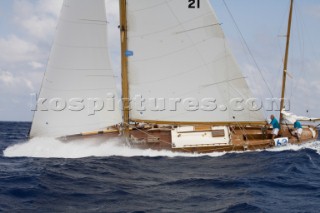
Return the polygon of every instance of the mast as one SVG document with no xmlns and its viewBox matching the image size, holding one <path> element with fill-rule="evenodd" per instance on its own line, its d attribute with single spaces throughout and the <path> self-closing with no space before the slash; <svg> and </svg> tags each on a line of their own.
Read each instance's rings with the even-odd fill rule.
<svg viewBox="0 0 320 213">
<path fill-rule="evenodd" d="M 293 10 L 293 6 L 294 0 L 291 0 L 290 7 L 290 9 L 288 23 L 287 35 L 286 48 L 284 62 L 283 76 L 282 85 L 281 99 L 280 106 L 280 113 L 279 120 L 281 125 L 282 116 L 282 114 L 281 112 L 284 107 L 284 101 L 285 93 L 286 81 L 288 64 L 289 50 L 290 42 L 291 30 L 292 16 Z"/>
<path fill-rule="evenodd" d="M 122 89 L 123 119 L 124 128 L 123 132 L 125 136 L 128 136 L 129 132 L 129 99 L 128 78 L 128 62 L 126 54 L 127 48 L 127 17 L 126 4 L 126 0 L 119 0 L 120 8 L 120 28 L 121 50 L 121 72 L 122 80 L 121 78 L 122 85 Z"/>
</svg>

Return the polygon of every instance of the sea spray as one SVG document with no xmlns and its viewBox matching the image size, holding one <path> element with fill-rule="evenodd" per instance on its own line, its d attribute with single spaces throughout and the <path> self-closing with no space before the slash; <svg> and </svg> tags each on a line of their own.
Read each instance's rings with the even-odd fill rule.
<svg viewBox="0 0 320 213">
<path fill-rule="evenodd" d="M 53 138 L 35 138 L 28 141 L 7 147 L 3 152 L 5 157 L 26 157 L 49 158 L 81 158 L 94 156 L 95 157 L 107 157 L 112 156 L 133 157 L 137 156 L 154 157 L 201 157 L 203 156 L 218 157 L 227 153 L 223 152 L 215 152 L 207 154 L 187 153 L 181 153 L 164 150 L 138 149 L 122 145 L 120 139 L 116 139 L 101 141 L 99 141 L 92 139 L 67 142 L 63 142 Z M 261 151 L 280 152 L 289 150 L 294 151 L 298 151 L 304 149 L 313 149 L 320 155 L 320 141 L 316 141 L 316 142 L 299 145 L 291 144 L 281 147 L 276 147 L 264 150 L 248 151 L 246 152 L 257 152 Z M 233 152 L 237 154 L 242 152 Z"/>
<path fill-rule="evenodd" d="M 28 157 L 51 158 L 80 158 L 93 156 L 98 157 L 118 156 L 129 157 L 139 156 L 152 157 L 193 157 L 204 156 L 204 154 L 182 153 L 173 152 L 166 150 L 137 149 L 122 145 L 120 139 L 115 139 L 103 141 L 96 141 L 92 139 L 75 141 L 69 142 L 62 142 L 56 139 L 52 138 L 35 138 L 25 142 L 13 145 L 9 147 L 4 150 L 4 157 Z M 212 153 L 207 155 L 210 156 L 215 157 L 224 155 L 226 153 Z"/>
<path fill-rule="evenodd" d="M 319 155 L 320 153 L 320 141 L 317 141 L 308 143 L 300 144 L 289 144 L 285 146 L 282 146 L 270 148 L 265 151 L 276 152 L 289 151 L 287 150 L 294 151 L 299 151 L 303 149 L 311 149 L 315 150 Z"/>
</svg>

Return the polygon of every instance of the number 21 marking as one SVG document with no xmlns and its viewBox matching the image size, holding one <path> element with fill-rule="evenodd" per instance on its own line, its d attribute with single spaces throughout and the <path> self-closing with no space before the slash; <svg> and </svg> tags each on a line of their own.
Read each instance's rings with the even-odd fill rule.
<svg viewBox="0 0 320 213">
<path fill-rule="evenodd" d="M 200 8 L 200 0 L 189 0 L 189 4 L 188 8 L 192 9 L 199 8 Z"/>
</svg>

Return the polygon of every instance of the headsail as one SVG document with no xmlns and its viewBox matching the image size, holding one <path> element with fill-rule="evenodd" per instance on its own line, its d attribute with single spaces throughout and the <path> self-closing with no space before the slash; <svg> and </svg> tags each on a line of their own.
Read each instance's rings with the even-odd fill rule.
<svg viewBox="0 0 320 213">
<path fill-rule="evenodd" d="M 227 45 L 226 39 L 209 1 L 205 0 L 201 2 L 200 8 L 189 9 L 187 1 L 177 0 L 127 0 L 128 44 L 128 50 L 131 54 L 128 59 L 129 87 L 130 98 L 133 99 L 138 95 L 147 101 L 159 98 L 165 99 L 165 110 L 155 110 L 147 106 L 145 110 L 136 104 L 131 105 L 130 119 L 136 120 L 177 121 L 186 122 L 219 122 L 264 121 L 262 112 L 246 108 L 245 102 L 253 96 L 244 78 Z M 171 109 L 172 106 L 168 106 L 170 98 L 180 98 L 184 100 L 192 98 L 198 100 L 199 110 L 186 110 L 178 108 Z M 205 101 L 216 99 L 214 105 L 211 101 L 211 108 L 201 108 L 201 101 Z M 244 102 L 237 102 L 242 98 Z M 242 109 L 237 104 L 243 105 Z"/>
<path fill-rule="evenodd" d="M 54 41 L 39 97 L 41 100 L 46 100 L 43 105 L 39 106 L 40 101 L 38 101 L 38 108 L 35 113 L 30 136 L 49 136 L 56 137 L 81 133 L 81 132 L 99 130 L 115 124 L 121 123 L 121 114 L 117 106 L 116 87 L 113 70 L 112 70 L 109 58 L 107 42 L 107 24 L 104 0 L 65 0 L 63 6 L 59 20 Z M 57 102 L 60 106 L 56 106 Z"/>
</svg>

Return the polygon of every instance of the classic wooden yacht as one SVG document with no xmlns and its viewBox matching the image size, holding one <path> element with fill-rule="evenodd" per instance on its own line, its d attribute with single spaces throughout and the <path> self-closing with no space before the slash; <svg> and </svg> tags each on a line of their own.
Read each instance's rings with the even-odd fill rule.
<svg viewBox="0 0 320 213">
<path fill-rule="evenodd" d="M 237 151 L 262 149 L 289 144 L 296 144 L 314 141 L 318 138 L 318 130 L 313 126 L 303 126 L 303 132 L 299 141 L 292 133 L 293 125 L 282 123 L 279 137 L 272 140 L 272 129 L 265 120 L 265 115 L 250 101 L 253 97 L 243 75 L 230 50 L 219 22 L 209 1 L 202 0 L 200 5 L 196 6 L 186 1 L 176 0 L 119 0 L 120 6 L 121 73 L 122 96 L 121 107 L 114 104 L 121 99 L 117 98 L 116 82 L 108 51 L 107 32 L 107 24 L 104 0 L 65 0 L 63 6 L 46 72 L 40 93 L 37 110 L 34 115 L 30 137 L 55 137 L 64 140 L 99 138 L 105 140 L 121 137 L 124 144 L 137 148 L 205 153 L 219 151 Z M 293 0 L 291 0 L 283 74 L 283 82 L 280 109 L 284 109 L 285 88 L 288 64 L 292 14 L 293 10 Z M 46 100 L 49 105 L 50 110 L 43 106 Z M 284 114 L 280 113 L 280 120 L 284 120 Z M 318 119 L 306 119 L 312 121 L 318 121 Z M 252 104 L 242 105 L 248 102 Z"/>
</svg>

